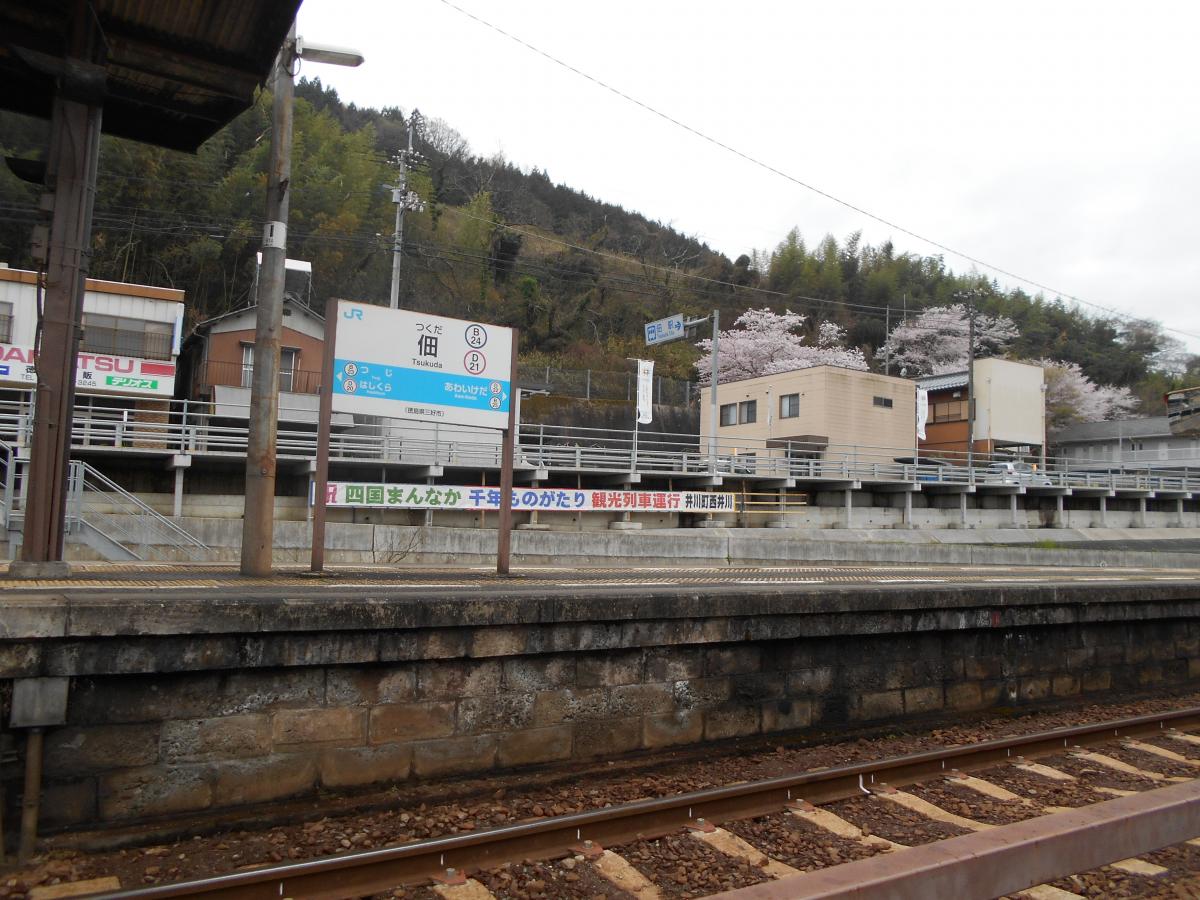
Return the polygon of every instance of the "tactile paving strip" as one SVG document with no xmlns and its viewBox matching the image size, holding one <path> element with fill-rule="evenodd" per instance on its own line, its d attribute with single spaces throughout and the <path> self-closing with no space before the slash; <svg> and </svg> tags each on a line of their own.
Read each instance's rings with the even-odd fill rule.
<svg viewBox="0 0 1200 900">
<path fill-rule="evenodd" d="M 87 564 L 73 567 L 78 574 L 71 578 L 31 580 L 0 578 L 0 591 L 19 593 L 50 591 L 174 591 L 268 589 L 299 594 L 318 594 L 324 591 L 368 588 L 402 592 L 424 589 L 529 590 L 561 588 L 581 589 L 642 586 L 646 588 L 712 586 L 746 587 L 846 585 L 913 586 L 919 585 L 968 584 L 998 585 L 1115 583 L 1144 581 L 1200 582 L 1200 570 L 1133 568 L 1128 569 L 1067 567 L 840 566 L 651 568 L 615 571 L 610 567 L 575 569 L 532 567 L 518 569 L 512 577 L 499 577 L 486 567 L 401 569 L 376 566 L 334 567 L 318 578 L 298 568 L 280 567 L 276 575 L 260 578 L 240 576 L 234 566 L 105 565 Z"/>
</svg>

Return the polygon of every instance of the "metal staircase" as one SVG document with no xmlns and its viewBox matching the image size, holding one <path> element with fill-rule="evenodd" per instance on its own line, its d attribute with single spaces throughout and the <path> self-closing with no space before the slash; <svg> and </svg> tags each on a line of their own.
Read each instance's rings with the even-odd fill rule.
<svg viewBox="0 0 1200 900">
<path fill-rule="evenodd" d="M 69 465 L 66 523 L 67 540 L 87 545 L 105 559 L 115 561 L 151 560 L 202 561 L 210 558 L 210 548 L 170 519 L 155 510 L 84 461 L 72 460 Z M 0 476 L 3 480 L 3 492 L 0 496 L 0 520 L 10 547 L 15 551 L 24 522 L 23 482 L 27 473 L 27 464 L 10 444 L 0 440 Z"/>
</svg>

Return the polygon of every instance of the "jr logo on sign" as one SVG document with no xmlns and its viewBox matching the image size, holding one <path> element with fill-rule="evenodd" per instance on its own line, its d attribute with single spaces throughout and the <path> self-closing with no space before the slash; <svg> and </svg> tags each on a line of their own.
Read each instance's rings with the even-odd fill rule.
<svg viewBox="0 0 1200 900">
<path fill-rule="evenodd" d="M 343 312 L 343 318 L 350 320 L 363 320 L 364 317 L 362 309 L 348 309 Z"/>
</svg>

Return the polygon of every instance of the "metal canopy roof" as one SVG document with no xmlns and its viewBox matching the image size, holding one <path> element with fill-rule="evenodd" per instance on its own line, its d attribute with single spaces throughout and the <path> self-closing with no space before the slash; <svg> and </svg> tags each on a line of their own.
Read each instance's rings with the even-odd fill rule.
<svg viewBox="0 0 1200 900">
<path fill-rule="evenodd" d="M 65 0 L 0 0 L 0 108 L 49 118 L 57 82 L 65 81 L 104 104 L 103 132 L 177 150 L 192 151 L 251 104 L 256 87 L 268 76 L 300 4 L 298 0 Z M 76 16 L 93 16 L 101 36 L 102 60 L 97 68 L 66 63 L 68 42 Z"/>
</svg>

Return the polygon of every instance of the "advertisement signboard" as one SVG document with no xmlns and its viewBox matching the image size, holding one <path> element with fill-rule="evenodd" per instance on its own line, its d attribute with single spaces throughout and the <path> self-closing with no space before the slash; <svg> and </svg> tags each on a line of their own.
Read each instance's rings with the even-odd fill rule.
<svg viewBox="0 0 1200 900">
<path fill-rule="evenodd" d="M 512 508 L 519 511 L 713 512 L 736 511 L 736 494 L 725 492 L 678 491 L 630 491 L 595 489 L 516 488 L 511 492 Z M 495 486 L 483 486 L 369 483 L 365 482 L 327 482 L 325 494 L 326 507 L 358 507 L 411 509 L 499 510 L 502 497 L 501 490 Z"/>
<path fill-rule="evenodd" d="M 110 392 L 115 394 L 172 397 L 174 393 L 176 368 L 175 363 L 169 360 L 162 361 L 88 352 L 79 352 L 75 372 L 76 389 L 92 392 Z M 0 383 L 37 385 L 34 348 L 4 344 L 0 344 Z"/>
<path fill-rule="evenodd" d="M 340 300 L 334 354 L 332 402 L 335 411 L 388 417 L 506 429 L 512 398 L 512 330 L 500 326 Z"/>
</svg>

